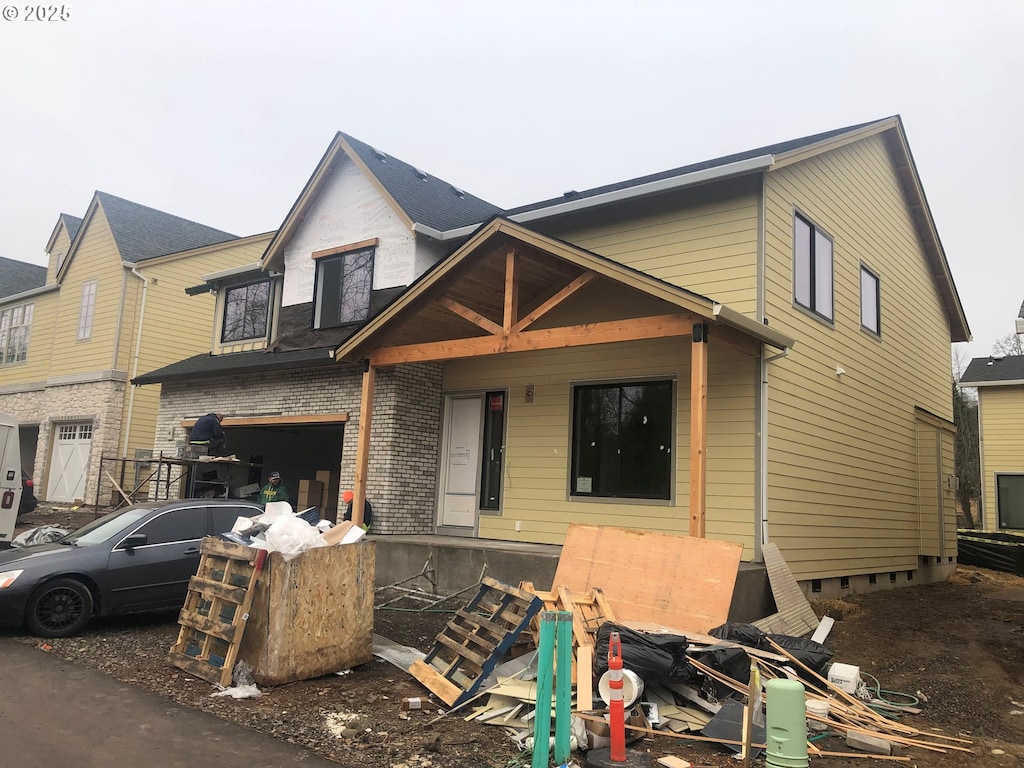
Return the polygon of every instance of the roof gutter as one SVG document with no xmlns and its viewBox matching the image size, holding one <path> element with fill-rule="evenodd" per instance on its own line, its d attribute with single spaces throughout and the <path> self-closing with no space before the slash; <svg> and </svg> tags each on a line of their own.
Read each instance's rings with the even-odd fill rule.
<svg viewBox="0 0 1024 768">
<path fill-rule="evenodd" d="M 775 330 L 760 322 L 722 304 L 716 303 L 713 308 L 714 318 L 722 322 L 781 350 L 786 350 L 793 347 L 796 343 L 795 339 Z"/>
<path fill-rule="evenodd" d="M 643 197 L 708 182 L 765 170 L 771 167 L 775 161 L 774 155 L 769 154 L 731 163 L 587 197 L 578 198 L 507 216 L 510 221 L 522 223 Z M 445 231 L 441 231 L 420 223 L 413 223 L 413 232 L 426 235 L 436 240 L 445 241 L 467 237 L 479 228 L 480 223 Z"/>
<path fill-rule="evenodd" d="M 7 304 L 12 303 L 50 292 L 59 290 L 59 284 L 54 283 L 26 290 L 16 294 L 13 294 L 0 298 L 0 304 Z"/>
</svg>

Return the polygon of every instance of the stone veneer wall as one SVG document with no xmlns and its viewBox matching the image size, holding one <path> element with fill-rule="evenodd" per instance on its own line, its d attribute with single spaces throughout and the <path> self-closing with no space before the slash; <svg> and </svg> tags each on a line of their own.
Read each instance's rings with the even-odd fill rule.
<svg viewBox="0 0 1024 768">
<path fill-rule="evenodd" d="M 0 411 L 13 415 L 22 423 L 40 425 L 35 462 L 32 473 L 37 497 L 44 501 L 49 480 L 48 465 L 54 426 L 63 423 L 93 423 L 93 432 L 83 501 L 90 504 L 95 503 L 101 456 L 118 456 L 125 382 L 112 380 L 96 382 L 53 386 L 30 391 L 0 395 Z M 105 505 L 109 500 L 110 483 L 103 483 L 100 502 Z M 114 465 L 109 470 L 115 475 Z"/>
<path fill-rule="evenodd" d="M 368 475 L 368 496 L 374 508 L 374 534 L 414 534 L 433 533 L 435 520 L 437 475 L 440 449 L 442 400 L 441 393 L 442 371 L 440 364 L 415 364 L 377 373 Z M 178 444 L 186 438 L 179 422 L 205 413 L 214 408 L 228 416 L 263 416 L 349 413 L 343 440 L 340 491 L 353 486 L 363 371 L 358 366 L 339 364 L 325 368 L 223 377 L 183 382 L 167 382 L 162 385 L 155 451 L 175 456 Z"/>
</svg>

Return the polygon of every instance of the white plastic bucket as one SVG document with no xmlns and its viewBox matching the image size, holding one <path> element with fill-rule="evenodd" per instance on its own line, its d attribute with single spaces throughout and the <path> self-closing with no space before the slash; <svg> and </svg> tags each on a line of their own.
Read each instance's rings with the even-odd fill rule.
<svg viewBox="0 0 1024 768">
<path fill-rule="evenodd" d="M 623 686 L 622 690 L 623 704 L 624 708 L 629 708 L 640 698 L 644 689 L 643 679 L 633 671 L 626 669 L 621 671 Z M 606 671 L 599 680 L 599 693 L 605 704 L 610 704 L 611 698 L 611 693 L 609 684 L 610 672 Z"/>
<path fill-rule="evenodd" d="M 806 704 L 806 711 L 808 715 L 814 715 L 821 718 L 827 718 L 830 711 L 830 703 L 826 700 L 807 699 Z M 828 730 L 828 724 L 808 717 L 808 729 L 816 731 L 824 731 Z"/>
</svg>

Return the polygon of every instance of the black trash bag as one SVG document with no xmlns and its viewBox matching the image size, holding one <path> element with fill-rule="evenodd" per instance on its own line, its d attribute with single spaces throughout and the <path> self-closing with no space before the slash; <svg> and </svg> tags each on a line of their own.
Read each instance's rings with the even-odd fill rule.
<svg viewBox="0 0 1024 768">
<path fill-rule="evenodd" d="M 706 666 L 731 678 L 739 683 L 745 684 L 749 683 L 750 660 L 744 648 L 710 648 L 705 649 L 691 650 L 688 655 Z M 718 701 L 728 697 L 735 692 L 732 688 L 708 676 L 702 683 L 700 691 L 707 698 L 712 701 Z"/>
<path fill-rule="evenodd" d="M 764 637 L 769 638 L 788 653 L 819 675 L 825 678 L 825 671 L 834 654 L 830 649 L 823 645 L 809 639 L 784 635 L 769 634 Z M 800 677 L 820 688 L 822 684 L 820 680 L 816 678 L 798 665 L 790 665 Z M 765 651 L 778 652 L 766 640 L 760 648 Z"/>
<path fill-rule="evenodd" d="M 612 632 L 619 632 L 624 667 L 640 676 L 648 685 L 660 682 L 687 682 L 695 677 L 695 671 L 688 663 L 686 657 L 687 641 L 685 637 L 668 634 L 650 634 L 639 632 L 611 622 L 606 622 L 599 627 L 594 654 L 595 660 L 595 673 L 598 677 L 608 670 L 608 659 L 609 639 Z"/>
<path fill-rule="evenodd" d="M 754 625 L 746 623 L 732 622 L 718 626 L 708 631 L 709 635 L 721 640 L 725 640 L 756 648 L 761 648 L 764 641 L 765 633 Z"/>
</svg>

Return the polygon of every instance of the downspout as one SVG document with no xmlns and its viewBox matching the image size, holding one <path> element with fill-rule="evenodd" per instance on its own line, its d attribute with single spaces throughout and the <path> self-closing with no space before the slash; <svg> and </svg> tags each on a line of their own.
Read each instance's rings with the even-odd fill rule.
<svg viewBox="0 0 1024 768">
<path fill-rule="evenodd" d="M 754 562 L 763 562 L 762 547 L 768 543 L 768 520 L 767 509 L 768 487 L 767 479 L 768 463 L 767 447 L 768 433 L 768 360 L 766 356 L 766 345 L 762 342 L 758 370 L 758 380 L 756 390 L 756 445 L 757 459 L 755 469 L 755 533 Z M 762 172 L 758 207 L 757 236 L 756 299 L 756 316 L 761 323 L 765 322 L 766 245 L 766 172 Z"/>
<path fill-rule="evenodd" d="M 148 290 L 148 279 L 139 272 L 136 265 L 131 265 L 131 272 L 143 282 L 137 331 L 133 354 L 132 371 L 129 381 L 131 387 L 126 418 L 121 454 L 126 457 L 127 453 L 130 434 L 134 399 L 136 385 L 130 383 L 132 379 L 137 377 L 146 301 Z"/>
</svg>

